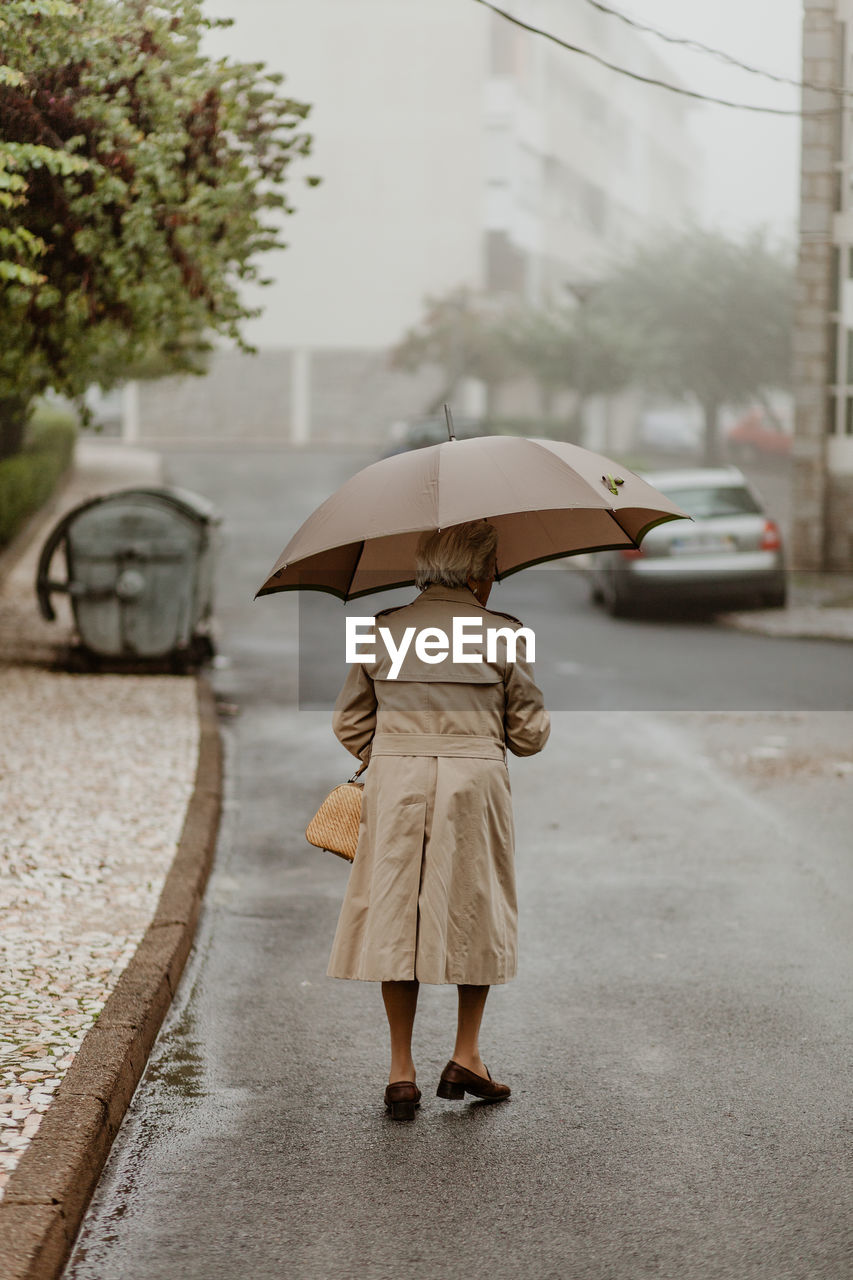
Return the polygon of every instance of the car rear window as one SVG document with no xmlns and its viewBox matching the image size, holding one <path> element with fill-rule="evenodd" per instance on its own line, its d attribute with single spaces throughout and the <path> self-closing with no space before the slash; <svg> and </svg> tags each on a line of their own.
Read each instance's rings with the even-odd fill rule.
<svg viewBox="0 0 853 1280">
<path fill-rule="evenodd" d="M 671 487 L 661 491 L 695 520 L 736 515 L 760 513 L 761 507 L 747 488 L 740 486 L 691 486 L 689 487 Z"/>
</svg>

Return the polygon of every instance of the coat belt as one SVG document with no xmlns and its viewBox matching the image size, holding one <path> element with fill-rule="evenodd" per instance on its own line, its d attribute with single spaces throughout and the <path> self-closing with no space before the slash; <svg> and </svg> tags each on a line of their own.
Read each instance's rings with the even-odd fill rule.
<svg viewBox="0 0 853 1280">
<path fill-rule="evenodd" d="M 488 736 L 443 733 L 435 734 L 395 732 L 377 732 L 374 736 L 371 748 L 371 757 L 411 755 L 465 757 L 505 760 L 505 743 L 499 739 Z"/>
</svg>

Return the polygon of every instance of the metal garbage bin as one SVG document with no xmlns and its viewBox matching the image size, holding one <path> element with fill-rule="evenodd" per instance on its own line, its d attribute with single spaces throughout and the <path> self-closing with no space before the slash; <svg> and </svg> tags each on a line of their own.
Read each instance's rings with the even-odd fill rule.
<svg viewBox="0 0 853 1280">
<path fill-rule="evenodd" d="M 222 519 L 208 499 L 176 487 L 125 489 L 91 499 L 68 512 L 55 526 L 42 548 L 35 586 L 42 615 L 49 620 L 56 618 L 51 599 L 52 592 L 68 592 L 81 645 L 88 654 L 105 658 L 151 660 L 171 657 L 173 666 L 181 667 L 213 655 L 211 635 L 215 528 Z M 61 543 L 64 549 L 67 578 L 61 581 L 49 577 L 51 562 Z"/>
</svg>

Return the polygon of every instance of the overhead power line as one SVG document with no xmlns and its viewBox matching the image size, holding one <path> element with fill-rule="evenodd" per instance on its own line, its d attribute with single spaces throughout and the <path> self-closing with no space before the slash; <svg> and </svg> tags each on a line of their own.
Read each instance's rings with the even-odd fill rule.
<svg viewBox="0 0 853 1280">
<path fill-rule="evenodd" d="M 707 94 L 636 72 L 617 64 L 590 50 L 566 41 L 552 33 L 526 22 L 487 0 L 474 0 L 519 28 L 541 37 L 568 51 L 587 58 L 609 70 L 638 82 L 660 88 L 684 97 L 749 112 L 790 118 L 797 117 L 825 116 L 827 111 L 822 109 L 806 111 L 773 107 L 734 101 Z"/>
<path fill-rule="evenodd" d="M 765 69 L 756 67 L 737 58 L 727 52 L 705 44 L 692 38 L 671 35 L 653 26 L 640 21 L 619 10 L 615 9 L 599 0 L 585 0 L 590 6 L 602 13 L 615 18 L 632 28 L 652 35 L 667 43 L 685 48 L 692 51 L 708 54 L 736 68 L 779 84 L 790 86 L 800 89 L 805 88 L 829 92 L 845 96 L 853 96 L 853 91 L 839 86 L 829 86 L 776 74 Z"/>
</svg>

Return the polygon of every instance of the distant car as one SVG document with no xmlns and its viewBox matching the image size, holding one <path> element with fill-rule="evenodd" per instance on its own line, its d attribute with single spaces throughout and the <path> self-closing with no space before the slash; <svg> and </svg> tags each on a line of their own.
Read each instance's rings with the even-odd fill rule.
<svg viewBox="0 0 853 1280">
<path fill-rule="evenodd" d="M 759 410 L 752 410 L 726 431 L 726 438 L 732 448 L 737 459 L 746 462 L 754 461 L 762 457 L 789 458 L 792 450 L 792 436 L 768 423 L 763 413 Z"/>
<path fill-rule="evenodd" d="M 638 425 L 637 443 L 640 447 L 651 449 L 657 452 L 691 453 L 700 447 L 703 434 L 701 422 L 681 408 L 669 409 L 647 410 L 642 416 Z"/>
<path fill-rule="evenodd" d="M 784 607 L 787 595 L 784 554 L 780 529 L 764 509 L 760 496 L 736 467 L 714 469 L 690 469 L 644 473 L 644 478 L 694 518 L 668 521 L 649 530 L 640 547 L 596 552 L 591 556 L 591 596 L 615 617 L 643 608 L 693 602 L 717 610 L 749 605 Z"/>
<path fill-rule="evenodd" d="M 392 444 L 384 456 L 388 456 L 445 442 L 449 439 L 445 419 L 443 415 L 421 419 L 405 423 L 399 437 Z M 454 433 L 458 439 L 468 439 L 490 434 L 486 425 L 476 419 L 460 417 L 454 419 Z"/>
</svg>

